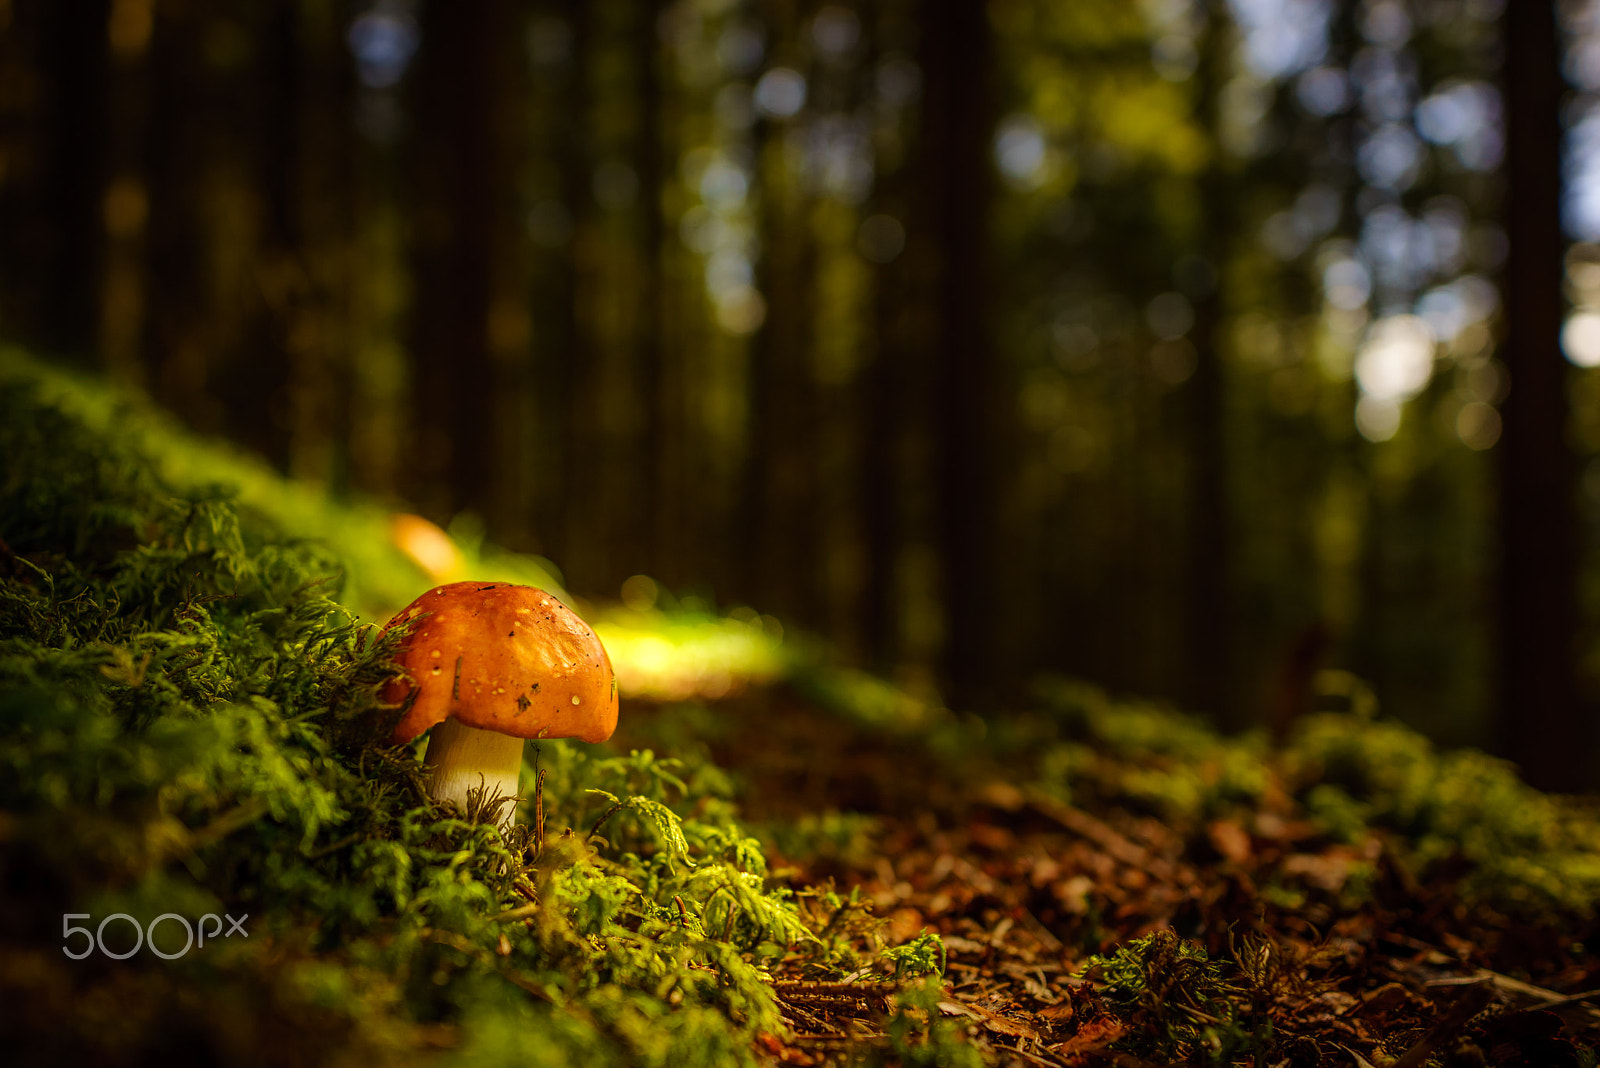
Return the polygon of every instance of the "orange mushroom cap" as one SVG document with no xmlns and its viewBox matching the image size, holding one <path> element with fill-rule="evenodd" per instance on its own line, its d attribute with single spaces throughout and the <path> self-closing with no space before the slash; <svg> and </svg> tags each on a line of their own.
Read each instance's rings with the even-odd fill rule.
<svg viewBox="0 0 1600 1068">
<path fill-rule="evenodd" d="M 390 620 L 383 630 L 416 620 L 397 648 L 396 661 L 404 673 L 385 684 L 383 700 L 397 705 L 416 695 L 392 733 L 393 744 L 406 743 L 450 717 L 466 726 L 524 738 L 575 737 L 594 743 L 608 739 L 615 729 L 618 713 L 618 692 L 610 659 L 595 632 L 567 606 L 539 588 L 502 583 L 456 582 L 431 589 Z"/>
</svg>

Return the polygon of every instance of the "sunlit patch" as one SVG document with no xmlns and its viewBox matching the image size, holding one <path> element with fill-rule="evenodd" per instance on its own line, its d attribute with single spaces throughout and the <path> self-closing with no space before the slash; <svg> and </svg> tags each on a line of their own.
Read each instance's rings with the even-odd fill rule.
<svg viewBox="0 0 1600 1068">
<path fill-rule="evenodd" d="M 1413 315 L 1394 315 L 1380 320 L 1373 325 L 1356 358 L 1354 374 L 1363 394 L 1384 401 L 1402 402 L 1420 392 L 1431 378 L 1434 356 L 1434 336 L 1424 319 Z"/>
<path fill-rule="evenodd" d="M 1416 315 L 1393 315 L 1380 320 L 1372 325 L 1356 357 L 1353 371 L 1361 393 L 1355 412 L 1356 429 L 1368 440 L 1378 442 L 1390 440 L 1399 429 L 1404 403 L 1426 387 L 1432 375 L 1436 340 L 1426 321 Z"/>
<path fill-rule="evenodd" d="M 612 661 L 621 694 L 665 702 L 700 697 L 714 700 L 779 677 L 785 666 L 781 627 L 774 618 L 739 609 L 725 617 L 688 613 L 669 613 L 653 610 L 618 609 L 595 625 Z"/>
<path fill-rule="evenodd" d="M 1567 359 L 1576 366 L 1587 368 L 1600 366 L 1600 312 L 1592 310 L 1580 310 L 1569 316 L 1562 328 L 1560 339 L 1561 347 Z"/>
</svg>

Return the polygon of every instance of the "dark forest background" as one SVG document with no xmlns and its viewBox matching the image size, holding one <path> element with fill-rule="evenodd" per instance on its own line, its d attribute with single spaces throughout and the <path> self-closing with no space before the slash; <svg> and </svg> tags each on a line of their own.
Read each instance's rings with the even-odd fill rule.
<svg viewBox="0 0 1600 1068">
<path fill-rule="evenodd" d="M 1564 790 L 1595 783 L 1600 557 L 1600 249 L 1590 109 L 1600 85 L 1599 16 L 1590 4 L 1456 0 L 884 0 L 861 2 L 0 0 L 0 333 L 145 390 L 193 426 L 233 438 L 296 477 L 366 495 L 553 561 L 577 593 L 755 608 L 835 643 L 844 658 L 965 709 L 1001 711 L 1047 671 L 1175 700 L 1230 727 L 1281 726 L 1303 706 L 1376 694 L 1384 709 L 1448 743 L 1482 744 L 1520 761 L 1535 783 Z"/>
</svg>

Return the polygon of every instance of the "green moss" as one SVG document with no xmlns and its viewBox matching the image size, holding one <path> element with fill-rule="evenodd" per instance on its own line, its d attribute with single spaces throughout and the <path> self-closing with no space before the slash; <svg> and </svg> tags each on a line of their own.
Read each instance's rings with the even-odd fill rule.
<svg viewBox="0 0 1600 1068">
<path fill-rule="evenodd" d="M 1039 691 L 1058 736 L 1040 746 L 1035 775 L 1039 786 L 1061 798 L 1150 812 L 1193 834 L 1209 819 L 1257 806 L 1271 791 L 1291 796 L 1326 834 L 1355 845 L 1379 832 L 1420 879 L 1450 867 L 1466 871 L 1459 888 L 1467 904 L 1486 904 L 1529 920 L 1594 920 L 1600 896 L 1600 813 L 1576 800 L 1546 795 L 1523 784 L 1510 764 L 1471 750 L 1440 752 L 1424 736 L 1398 723 L 1376 719 L 1375 699 L 1359 682 L 1340 675 L 1337 680 L 1350 691 L 1353 711 L 1306 716 L 1283 753 L 1270 755 L 1260 734 L 1224 738 L 1194 718 L 1152 704 L 1112 699 L 1096 687 L 1070 680 L 1046 680 Z M 1290 908 L 1304 903 L 1294 887 L 1266 887 L 1264 893 Z M 1347 905 L 1373 881 L 1359 871 L 1346 888 Z"/>
<path fill-rule="evenodd" d="M 58 545 L 72 555 L 115 547 L 104 536 L 117 530 L 126 547 L 130 525 L 163 495 L 229 501 L 247 529 L 276 531 L 275 540 L 289 535 L 317 546 L 323 560 L 316 573 L 340 575 L 342 601 L 366 618 L 384 618 L 435 583 L 391 541 L 389 525 L 394 509 L 369 500 L 333 497 L 324 487 L 284 479 L 260 459 L 221 443 L 200 438 L 136 396 L 35 360 L 17 348 L 0 346 L 0 415 L 8 424 L 4 455 L 28 457 L 31 463 L 46 462 L 45 448 L 65 448 L 65 454 L 48 457 L 48 465 L 69 475 L 64 479 L 23 478 L 17 470 L 0 477 L 0 511 L 8 516 L 11 546 L 21 552 L 34 543 Z M 476 577 L 560 589 L 560 573 L 546 560 L 503 552 L 484 544 L 470 516 L 451 526 L 469 569 Z"/>
<path fill-rule="evenodd" d="M 339 600 L 368 565 L 318 539 L 286 535 L 378 521 L 374 516 L 276 498 L 272 478 L 229 460 L 173 459 L 196 446 L 159 421 L 67 380 L 7 358 L 0 416 L 0 838 L 0 995 L 11 1000 L 18 1048 L 42 1062 L 134 1063 L 157 1049 L 180 1059 L 253 1060 L 253 1043 L 269 1042 L 285 1061 L 385 1064 L 424 1048 L 477 1064 L 751 1064 L 756 1034 L 785 1030 L 764 968 L 781 957 L 833 978 L 862 943 L 840 944 L 788 890 L 771 884 L 760 843 L 738 825 L 728 778 L 696 748 L 680 759 L 555 741 L 529 747 L 529 781 L 540 784 L 512 834 L 431 803 L 422 790 L 418 748 L 385 744 L 394 713 L 377 701 L 389 653 Z M 145 949 L 120 962 L 62 955 L 62 915 L 71 913 L 90 925 L 119 912 L 106 943 L 160 917 L 244 916 L 245 933 L 166 960 Z M 167 918 L 157 948 L 176 953 L 182 926 Z M 232 489 L 198 484 L 217 471 L 245 475 Z M 364 597 L 410 599 L 367 577 Z"/>
<path fill-rule="evenodd" d="M 1398 724 L 1341 715 L 1318 715 L 1305 721 L 1288 754 L 1288 778 L 1311 814 L 1335 834 L 1354 842 L 1374 827 L 1390 833 L 1421 876 L 1447 861 L 1464 860 L 1470 865 L 1463 889 L 1470 900 L 1482 900 L 1523 916 L 1549 915 L 1551 910 L 1593 920 L 1600 897 L 1600 817 L 1577 802 L 1544 794 L 1523 784 L 1510 764 L 1471 750 L 1439 752 L 1424 737 Z"/>
<path fill-rule="evenodd" d="M 1129 1026 L 1129 1034 L 1116 1045 L 1143 1057 L 1168 1063 L 1180 1061 L 1193 1064 L 1230 1065 L 1240 1058 L 1266 1053 L 1273 1033 L 1269 1018 L 1256 1011 L 1247 980 L 1232 961 L 1212 960 L 1201 946 L 1167 931 L 1159 931 L 1121 945 L 1112 954 L 1092 956 L 1085 964 L 1083 975 L 1097 985 L 1107 1006 Z"/>
</svg>

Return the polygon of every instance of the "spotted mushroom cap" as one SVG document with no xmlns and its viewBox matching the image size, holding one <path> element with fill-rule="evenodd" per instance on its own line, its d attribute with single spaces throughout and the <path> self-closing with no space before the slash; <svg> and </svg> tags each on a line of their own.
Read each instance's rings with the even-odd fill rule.
<svg viewBox="0 0 1600 1068">
<path fill-rule="evenodd" d="M 394 730 L 392 742 L 406 743 L 448 718 L 472 727 L 525 738 L 576 737 L 594 743 L 611 737 L 618 718 L 618 694 L 613 669 L 603 645 L 588 625 L 563 603 L 538 588 L 501 583 L 459 582 L 433 588 L 395 616 L 384 629 L 415 620 L 397 648 L 396 661 L 404 673 L 388 682 L 382 696 L 387 703 L 402 704 L 415 690 L 416 696 Z"/>
</svg>

